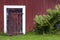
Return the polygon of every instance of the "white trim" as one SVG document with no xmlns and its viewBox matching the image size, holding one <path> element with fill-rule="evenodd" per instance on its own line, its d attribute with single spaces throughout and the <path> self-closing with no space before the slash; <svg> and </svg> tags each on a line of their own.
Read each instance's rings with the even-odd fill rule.
<svg viewBox="0 0 60 40">
<path fill-rule="evenodd" d="M 26 12 L 25 7 L 26 9 L 25 5 L 4 5 L 4 33 L 7 33 L 7 13 L 6 9 L 9 8 L 22 8 L 23 10 L 23 15 L 22 20 L 23 18 L 22 23 L 22 31 L 24 35 L 26 32 Z"/>
</svg>

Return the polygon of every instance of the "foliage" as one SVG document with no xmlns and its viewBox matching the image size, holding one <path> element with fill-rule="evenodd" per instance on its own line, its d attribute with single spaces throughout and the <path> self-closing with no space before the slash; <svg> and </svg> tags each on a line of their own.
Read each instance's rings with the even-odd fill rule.
<svg viewBox="0 0 60 40">
<path fill-rule="evenodd" d="M 45 32 L 45 34 L 47 30 L 48 32 L 48 23 L 47 19 L 46 19 L 48 15 L 47 16 L 45 15 L 36 15 L 34 19 L 36 23 L 35 26 L 36 24 L 36 31 L 37 33 L 41 33 L 41 34 Z"/>
<path fill-rule="evenodd" d="M 36 31 L 39 33 L 42 32 L 43 33 L 49 33 L 47 32 L 53 33 L 57 30 L 55 29 L 60 29 L 58 28 L 57 28 L 56 23 L 57 25 L 59 21 L 60 23 L 60 5 L 56 5 L 55 9 L 53 10 L 49 9 L 47 10 L 48 14 L 49 15 L 36 15 L 34 19 L 34 20 L 36 24 L 35 23 L 36 27 Z M 41 31 L 41 30 L 42 30 L 43 31 Z"/>
</svg>

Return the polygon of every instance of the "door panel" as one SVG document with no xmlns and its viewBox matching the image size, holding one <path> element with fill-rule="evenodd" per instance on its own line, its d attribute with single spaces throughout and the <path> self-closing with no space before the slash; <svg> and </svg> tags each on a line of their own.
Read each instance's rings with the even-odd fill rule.
<svg viewBox="0 0 60 40">
<path fill-rule="evenodd" d="M 16 10 L 18 9 L 8 9 L 7 22 L 7 28 L 8 32 L 7 30 L 8 35 L 16 35 L 22 33 L 22 11 L 18 11 L 23 9 Z"/>
</svg>

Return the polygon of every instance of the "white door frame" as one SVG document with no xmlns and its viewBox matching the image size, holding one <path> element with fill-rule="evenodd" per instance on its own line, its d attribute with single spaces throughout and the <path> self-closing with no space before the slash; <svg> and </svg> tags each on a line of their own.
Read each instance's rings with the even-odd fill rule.
<svg viewBox="0 0 60 40">
<path fill-rule="evenodd" d="M 23 14 L 22 17 L 23 20 L 22 21 L 22 33 L 25 34 L 26 32 L 26 20 L 25 22 L 26 18 L 26 9 L 25 5 L 4 5 L 4 33 L 7 33 L 7 8 L 22 8 L 23 12 L 22 10 Z"/>
</svg>

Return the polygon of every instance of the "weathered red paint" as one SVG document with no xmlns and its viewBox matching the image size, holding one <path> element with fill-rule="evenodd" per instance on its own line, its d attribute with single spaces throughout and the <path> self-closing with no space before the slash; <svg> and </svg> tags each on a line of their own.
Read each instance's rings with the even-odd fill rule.
<svg viewBox="0 0 60 40">
<path fill-rule="evenodd" d="M 8 8 L 7 12 L 8 10 L 7 22 L 7 34 L 10 35 L 15 35 L 23 33 L 22 32 L 22 9 L 18 9 L 14 8 L 15 9 L 11 8 Z"/>
<path fill-rule="evenodd" d="M 26 30 L 27 32 L 33 29 L 34 27 L 34 23 L 33 19 L 35 15 L 43 14 L 47 14 L 46 10 L 49 8 L 54 9 L 55 5 L 60 4 L 60 0 L 0 0 L 0 32 L 3 32 L 4 24 L 4 23 L 3 19 L 4 21 L 3 17 L 4 19 L 3 7 L 5 5 L 26 5 Z"/>
</svg>

